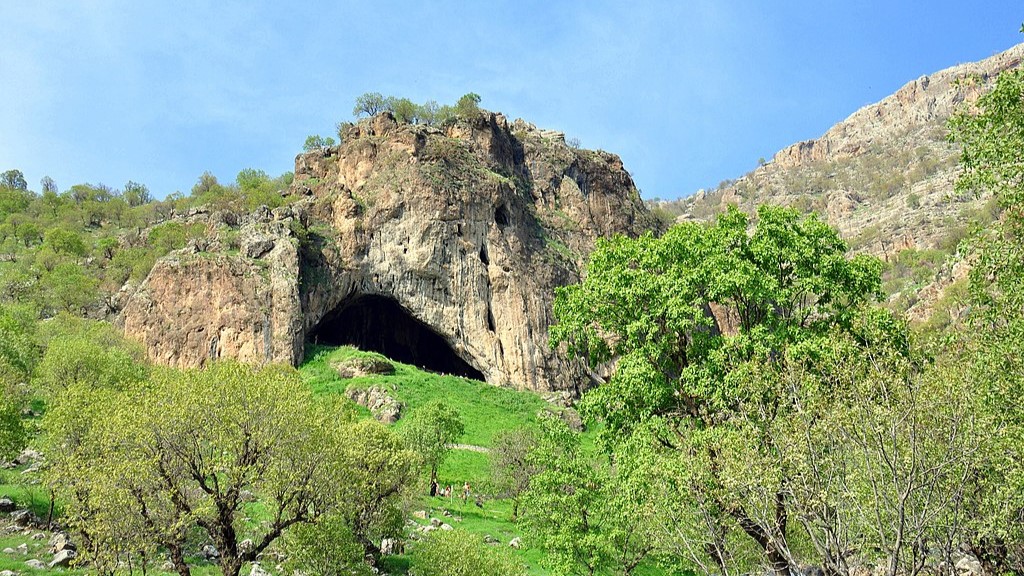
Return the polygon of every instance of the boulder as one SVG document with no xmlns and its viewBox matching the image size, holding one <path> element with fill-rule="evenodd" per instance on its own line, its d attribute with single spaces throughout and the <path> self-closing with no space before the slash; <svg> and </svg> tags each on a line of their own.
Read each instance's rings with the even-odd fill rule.
<svg viewBox="0 0 1024 576">
<path fill-rule="evenodd" d="M 985 572 L 979 560 L 975 557 L 971 555 L 965 555 L 956 562 L 955 567 L 956 573 L 960 576 L 984 576 Z"/>
<path fill-rule="evenodd" d="M 28 567 L 37 570 L 45 570 L 47 567 L 47 565 L 41 561 L 37 559 L 31 559 L 24 562 Z"/>
<path fill-rule="evenodd" d="M 47 566 L 52 569 L 58 567 L 69 567 L 78 554 L 73 550 L 66 549 L 59 552 L 54 556 L 53 560 L 50 561 Z"/>
<path fill-rule="evenodd" d="M 16 509 L 16 505 L 11 499 L 3 496 L 0 500 L 0 513 L 8 513 L 12 512 Z"/>
<path fill-rule="evenodd" d="M 40 520 L 29 510 L 25 509 L 19 509 L 10 514 L 10 518 L 14 525 L 21 528 L 38 525 Z"/>
<path fill-rule="evenodd" d="M 393 375 L 396 369 L 392 363 L 380 358 L 368 357 L 353 358 L 337 363 L 334 367 L 340 378 L 351 378 L 375 375 Z"/>
<path fill-rule="evenodd" d="M 384 538 L 381 543 L 381 554 L 386 555 L 395 555 L 404 553 L 402 543 L 400 540 L 392 538 Z"/>
<path fill-rule="evenodd" d="M 210 544 L 206 544 L 201 548 L 200 552 L 200 556 L 206 560 L 212 562 L 219 559 L 220 555 L 218 551 L 214 546 Z"/>
<path fill-rule="evenodd" d="M 393 424 L 399 419 L 401 414 L 402 404 L 383 388 L 378 386 L 372 386 L 368 388 L 350 388 L 346 390 L 346 396 L 357 404 L 366 407 L 377 420 L 386 424 Z"/>
<path fill-rule="evenodd" d="M 68 534 L 61 532 L 57 532 L 52 535 L 48 542 L 48 548 L 51 554 L 56 554 L 66 550 L 70 550 L 75 551 L 77 548 L 70 538 Z"/>
</svg>

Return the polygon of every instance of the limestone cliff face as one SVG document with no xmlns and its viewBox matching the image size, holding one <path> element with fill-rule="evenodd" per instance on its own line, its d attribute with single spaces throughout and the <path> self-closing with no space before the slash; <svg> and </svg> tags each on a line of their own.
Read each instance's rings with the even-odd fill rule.
<svg viewBox="0 0 1024 576">
<path fill-rule="evenodd" d="M 621 233 L 635 235 L 659 226 L 642 204 L 634 184 L 616 155 L 567 147 L 562 136 L 490 113 L 443 129 L 399 123 L 386 114 L 349 127 L 341 145 L 298 156 L 291 195 L 299 200 L 262 218 L 242 217 L 238 253 L 219 246 L 195 247 L 160 261 L 121 314 L 127 335 L 142 340 L 154 361 L 190 367 L 213 357 L 229 356 L 252 362 L 277 361 L 296 363 L 303 357 L 305 340 L 383 347 L 385 352 L 435 369 L 480 376 L 492 384 L 539 390 L 574 390 L 588 383 L 585 368 L 547 346 L 554 288 L 578 280 L 582 262 L 598 237 Z"/>
<path fill-rule="evenodd" d="M 907 247 L 932 248 L 939 246 L 985 202 L 971 195 L 961 196 L 953 193 L 959 150 L 946 140 L 948 118 L 963 105 L 968 104 L 989 88 L 1000 72 L 1019 66 L 1024 58 L 1024 43 L 980 62 L 962 64 L 909 82 L 891 96 L 859 110 L 815 140 L 799 142 L 780 150 L 768 163 L 713 192 L 698 193 L 680 208 L 691 217 L 703 217 L 733 203 L 751 211 L 759 204 L 767 202 L 791 205 L 823 214 L 856 249 L 889 258 Z"/>
<path fill-rule="evenodd" d="M 232 357 L 250 363 L 275 362 L 294 362 L 296 349 L 301 350 L 301 309 L 298 288 L 299 248 L 287 225 L 296 217 L 290 207 L 271 213 L 267 211 L 249 216 L 240 227 L 218 220 L 217 216 L 201 210 L 182 218 L 187 221 L 207 223 L 211 238 L 215 238 L 219 229 L 239 227 L 241 240 L 238 251 L 215 240 L 195 243 L 158 261 L 146 279 L 128 301 L 121 315 L 126 335 L 142 342 L 154 362 L 174 366 L 196 366 L 211 358 Z"/>
<path fill-rule="evenodd" d="M 980 62 L 963 64 L 908 82 L 893 95 L 859 110 L 815 140 L 802 141 L 782 149 L 766 164 L 712 192 L 703 191 L 674 205 L 662 206 L 674 213 L 682 213 L 681 219 L 707 218 L 733 203 L 751 213 L 762 203 L 782 204 L 821 214 L 838 229 L 854 251 L 871 253 L 896 264 L 903 250 L 938 251 L 950 256 L 935 268 L 929 282 L 897 277 L 888 282 L 891 302 L 898 308 L 906 308 L 912 320 L 925 321 L 941 303 L 944 288 L 964 277 L 966 267 L 956 259 L 956 245 L 974 222 L 984 224 L 996 214 L 989 198 L 954 192 L 960 150 L 946 141 L 948 118 L 987 91 L 1001 72 L 1019 67 L 1024 59 L 1024 43 Z M 897 264 L 887 276 L 901 273 Z M 959 311 L 948 309 L 951 317 Z"/>
</svg>

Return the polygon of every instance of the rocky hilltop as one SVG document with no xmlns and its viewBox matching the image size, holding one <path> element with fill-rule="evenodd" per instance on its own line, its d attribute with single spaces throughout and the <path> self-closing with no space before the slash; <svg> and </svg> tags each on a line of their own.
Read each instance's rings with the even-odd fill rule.
<svg viewBox="0 0 1024 576">
<path fill-rule="evenodd" d="M 872 253 L 892 262 L 905 249 L 953 251 L 973 221 L 983 223 L 995 216 L 995 206 L 984 197 L 955 194 L 953 187 L 958 171 L 959 149 L 946 141 L 948 118 L 990 88 L 1000 72 L 1019 66 L 1024 58 L 1024 43 L 983 61 L 959 65 L 909 82 L 891 96 L 857 111 L 815 140 L 798 142 L 778 152 L 772 160 L 736 180 L 726 181 L 715 191 L 702 191 L 689 198 L 661 206 L 682 219 L 707 218 L 732 203 L 751 213 L 761 203 L 778 203 L 820 213 L 846 237 L 854 250 Z M 915 313 L 919 319 L 927 316 L 942 287 L 964 274 L 964 267 L 948 261 L 937 271 L 936 281 L 912 287 L 914 293 L 905 303 L 920 302 Z"/>
<path fill-rule="evenodd" d="M 245 215 L 199 209 L 178 218 L 208 226 L 207 238 L 159 260 L 143 283 L 125 298 L 120 317 L 127 335 L 143 343 L 154 362 L 178 366 L 197 366 L 213 358 L 232 357 L 248 362 L 300 362 L 308 343 L 353 344 L 441 372 L 461 374 L 520 389 L 575 390 L 589 381 L 585 368 L 547 345 L 554 288 L 578 280 L 582 263 L 598 238 L 618 233 L 636 235 L 660 226 L 641 201 L 635 186 L 617 155 L 568 147 L 563 135 L 489 113 L 441 128 L 399 122 L 386 113 L 345 128 L 340 145 L 299 155 L 286 206 Z"/>
<path fill-rule="evenodd" d="M 985 200 L 971 196 L 956 196 L 953 191 L 959 150 L 946 141 L 946 123 L 951 114 L 991 87 L 999 72 L 1020 66 L 1024 53 L 1024 43 L 983 61 L 959 65 L 909 82 L 891 96 L 857 111 L 815 140 L 798 142 L 778 152 L 771 161 L 734 181 L 727 181 L 714 192 L 701 192 L 683 202 L 684 217 L 703 217 L 733 202 L 748 210 L 763 202 L 787 204 L 822 213 L 859 249 L 886 256 L 906 247 L 935 248 Z"/>
</svg>

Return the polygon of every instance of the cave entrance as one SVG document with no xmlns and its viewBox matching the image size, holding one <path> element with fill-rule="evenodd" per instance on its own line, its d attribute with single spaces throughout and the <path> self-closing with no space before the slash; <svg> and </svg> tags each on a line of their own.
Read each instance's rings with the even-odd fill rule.
<svg viewBox="0 0 1024 576">
<path fill-rule="evenodd" d="M 310 338 L 319 344 L 339 346 L 350 345 L 366 350 L 380 353 L 396 361 L 417 366 L 430 371 L 455 375 L 481 381 L 485 380 L 484 375 L 457 355 L 445 339 L 426 324 L 415 318 L 393 299 L 375 295 L 362 295 L 344 301 L 332 312 L 328 314 L 310 334 Z"/>
</svg>

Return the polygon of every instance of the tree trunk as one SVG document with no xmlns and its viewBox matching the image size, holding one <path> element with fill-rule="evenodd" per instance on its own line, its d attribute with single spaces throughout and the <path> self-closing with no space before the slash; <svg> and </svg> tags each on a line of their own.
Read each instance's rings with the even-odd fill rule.
<svg viewBox="0 0 1024 576">
<path fill-rule="evenodd" d="M 180 546 L 170 546 L 168 549 L 171 562 L 176 572 L 181 576 L 191 576 L 190 568 L 185 561 L 183 551 Z"/>
<path fill-rule="evenodd" d="M 238 576 L 240 572 L 242 563 L 240 559 L 237 555 L 233 556 L 224 554 L 221 557 L 219 564 L 223 576 Z"/>
</svg>

